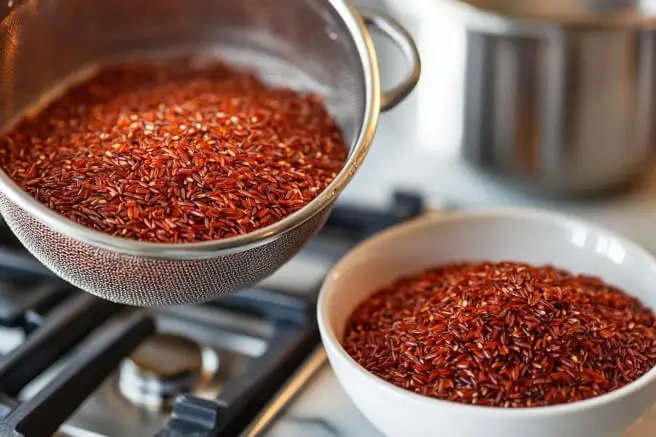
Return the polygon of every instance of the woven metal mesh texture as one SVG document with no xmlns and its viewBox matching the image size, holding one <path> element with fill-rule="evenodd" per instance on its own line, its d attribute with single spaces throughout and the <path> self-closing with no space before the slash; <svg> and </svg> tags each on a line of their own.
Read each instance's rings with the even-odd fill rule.
<svg viewBox="0 0 656 437">
<path fill-rule="evenodd" d="M 304 224 L 281 235 L 271 243 L 234 254 L 199 260 L 168 260 L 129 256 L 97 248 L 58 233 L 40 222 L 4 197 L 0 195 L 0 208 L 7 223 L 20 240 L 36 258 L 59 276 L 81 289 L 100 297 L 116 302 L 136 306 L 157 306 L 209 301 L 251 285 L 270 275 L 297 253 L 325 222 L 330 208 L 325 209 Z"/>
</svg>

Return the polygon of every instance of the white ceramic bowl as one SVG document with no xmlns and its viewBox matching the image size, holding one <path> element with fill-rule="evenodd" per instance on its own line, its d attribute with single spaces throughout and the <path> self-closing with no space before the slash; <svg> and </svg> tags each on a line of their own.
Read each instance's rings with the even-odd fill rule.
<svg viewBox="0 0 656 437">
<path fill-rule="evenodd" d="M 546 212 L 517 209 L 505 209 L 482 212 L 461 212 L 428 215 L 378 234 L 351 251 L 332 270 L 323 284 L 318 303 L 318 318 L 321 335 L 330 362 L 340 383 L 358 408 L 387 437 L 620 437 L 656 400 L 656 369 L 652 370 L 631 384 L 605 395 L 572 404 L 537 408 L 505 409 L 465 405 L 430 398 L 398 388 L 366 371 L 345 352 L 340 343 L 347 319 L 358 304 L 376 289 L 402 275 L 417 272 L 429 267 L 456 261 L 522 261 L 537 265 L 552 264 L 574 272 L 597 275 L 641 299 L 646 306 L 656 309 L 656 259 L 634 243 L 616 234 L 592 224 Z"/>
</svg>

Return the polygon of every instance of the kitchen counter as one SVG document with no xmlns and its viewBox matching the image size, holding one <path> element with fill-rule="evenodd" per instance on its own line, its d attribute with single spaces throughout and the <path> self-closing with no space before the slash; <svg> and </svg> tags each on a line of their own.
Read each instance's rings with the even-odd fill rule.
<svg viewBox="0 0 656 437">
<path fill-rule="evenodd" d="M 389 194 L 394 188 L 405 187 L 420 190 L 433 208 L 441 208 L 450 202 L 459 208 L 483 208 L 500 205 L 527 206 L 551 209 L 577 215 L 595 221 L 620 232 L 639 242 L 656 253 L 656 166 L 639 187 L 621 196 L 584 202 L 561 202 L 529 197 L 492 182 L 468 167 L 454 154 L 445 149 L 425 149 L 407 142 L 407 136 L 401 136 L 392 123 L 387 124 L 383 118 L 377 139 L 370 155 L 354 181 L 340 201 L 365 203 L 374 206 L 382 205 L 389 200 Z M 302 392 L 267 432 L 261 437 L 383 437 L 377 429 L 362 416 L 341 388 L 329 366 L 325 365 L 312 379 Z M 656 406 L 625 437 L 653 437 L 656 433 Z M 321 275 L 322 268 L 316 264 L 306 263 L 301 269 L 291 265 L 283 269 L 288 276 L 302 270 L 315 279 Z"/>
<path fill-rule="evenodd" d="M 642 184 L 627 192 L 616 196 L 576 202 L 543 199 L 518 192 L 487 178 L 461 161 L 459 150 L 462 126 L 458 115 L 462 108 L 460 98 L 462 84 L 459 80 L 464 70 L 464 28 L 450 13 L 443 0 L 417 0 L 401 2 L 404 10 L 395 9 L 393 0 L 357 0 L 356 4 L 390 10 L 415 36 L 423 57 L 423 76 L 416 92 L 397 108 L 381 117 L 379 129 L 371 151 L 357 175 L 340 200 L 378 206 L 387 202 L 391 191 L 402 187 L 420 191 L 434 208 L 440 208 L 447 202 L 461 208 L 483 208 L 502 205 L 527 206 L 554 210 L 576 215 L 613 229 L 637 241 L 651 251 L 656 252 L 656 166 L 647 174 Z M 327 364 L 315 376 L 299 396 L 263 436 L 270 437 L 382 437 L 380 433 L 360 414 L 340 387 L 330 368 Z M 384 82 L 390 83 L 399 75 L 403 65 L 392 51 L 379 44 L 379 60 Z M 626 437 L 653 437 L 656 433 L 656 407 Z"/>
<path fill-rule="evenodd" d="M 393 189 L 401 187 L 417 189 L 426 196 L 430 205 L 439 209 L 446 203 L 452 203 L 459 208 L 483 208 L 501 205 L 528 206 L 555 210 L 577 215 L 614 229 L 639 242 L 650 250 L 656 252 L 656 166 L 646 178 L 643 184 L 622 196 L 581 202 L 561 202 L 530 197 L 493 182 L 462 163 L 458 155 L 448 148 L 422 148 L 411 139 L 411 134 L 401 135 L 392 120 L 388 123 L 383 117 L 376 141 L 368 158 L 353 182 L 340 200 L 375 206 L 382 205 L 389 200 L 389 194 Z M 263 437 L 384 437 L 359 412 L 339 385 L 330 367 L 326 365 L 317 374 L 299 396 L 267 432 Z M 656 433 L 656 407 L 625 437 L 653 437 Z M 307 268 L 317 277 L 317 269 Z M 291 268 L 287 272 L 300 270 Z"/>
<path fill-rule="evenodd" d="M 367 419 L 362 416 L 341 388 L 330 368 L 326 365 L 313 379 L 311 383 L 284 414 L 262 437 L 385 437 Z M 656 407 L 629 431 L 624 437 L 653 437 L 656 433 Z M 436 437 L 450 437 L 437 434 Z"/>
<path fill-rule="evenodd" d="M 264 435 L 267 437 L 384 437 L 372 424 L 365 419 L 356 408 L 338 384 L 329 366 L 324 366 L 320 372 L 315 376 L 312 382 L 280 420 Z"/>
</svg>

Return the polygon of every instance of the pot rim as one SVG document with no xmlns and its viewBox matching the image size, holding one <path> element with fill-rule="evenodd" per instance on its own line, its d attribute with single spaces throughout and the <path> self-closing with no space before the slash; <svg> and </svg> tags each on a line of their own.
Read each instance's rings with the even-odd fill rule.
<svg viewBox="0 0 656 437">
<path fill-rule="evenodd" d="M 529 36 L 543 36 L 566 30 L 602 30 L 613 29 L 642 30 L 648 31 L 656 29 L 656 15 L 634 10 L 623 12 L 608 13 L 598 12 L 575 14 L 560 14 L 556 12 L 514 13 L 492 8 L 487 9 L 473 0 L 449 0 L 457 11 L 462 14 L 472 29 L 499 34 L 515 34 Z"/>
</svg>

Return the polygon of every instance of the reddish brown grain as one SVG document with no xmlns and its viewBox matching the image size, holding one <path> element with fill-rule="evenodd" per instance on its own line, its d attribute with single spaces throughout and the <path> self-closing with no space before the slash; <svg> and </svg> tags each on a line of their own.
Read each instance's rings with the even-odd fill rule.
<svg viewBox="0 0 656 437">
<path fill-rule="evenodd" d="M 579 401 L 615 390 L 635 380 L 656 365 L 655 315 L 636 299 L 594 277 L 578 276 L 550 267 L 537 267 L 511 262 L 496 263 L 458 264 L 431 269 L 419 274 L 401 279 L 377 292 L 354 311 L 347 325 L 343 344 L 346 351 L 368 371 L 398 386 L 424 395 L 462 403 L 501 407 L 535 407 Z"/>
<path fill-rule="evenodd" d="M 234 71 L 217 61 L 198 63 L 190 59 L 177 59 L 159 62 L 132 62 L 105 67 L 89 80 L 72 88 L 42 111 L 28 116 L 0 140 L 0 166 L 25 190 L 50 208 L 82 225 L 116 236 L 152 242 L 189 242 L 220 239 L 250 232 L 276 222 L 301 208 L 326 188 L 343 166 L 347 152 L 341 133 L 317 96 L 298 94 L 290 90 L 268 88 L 251 75 Z"/>
</svg>

